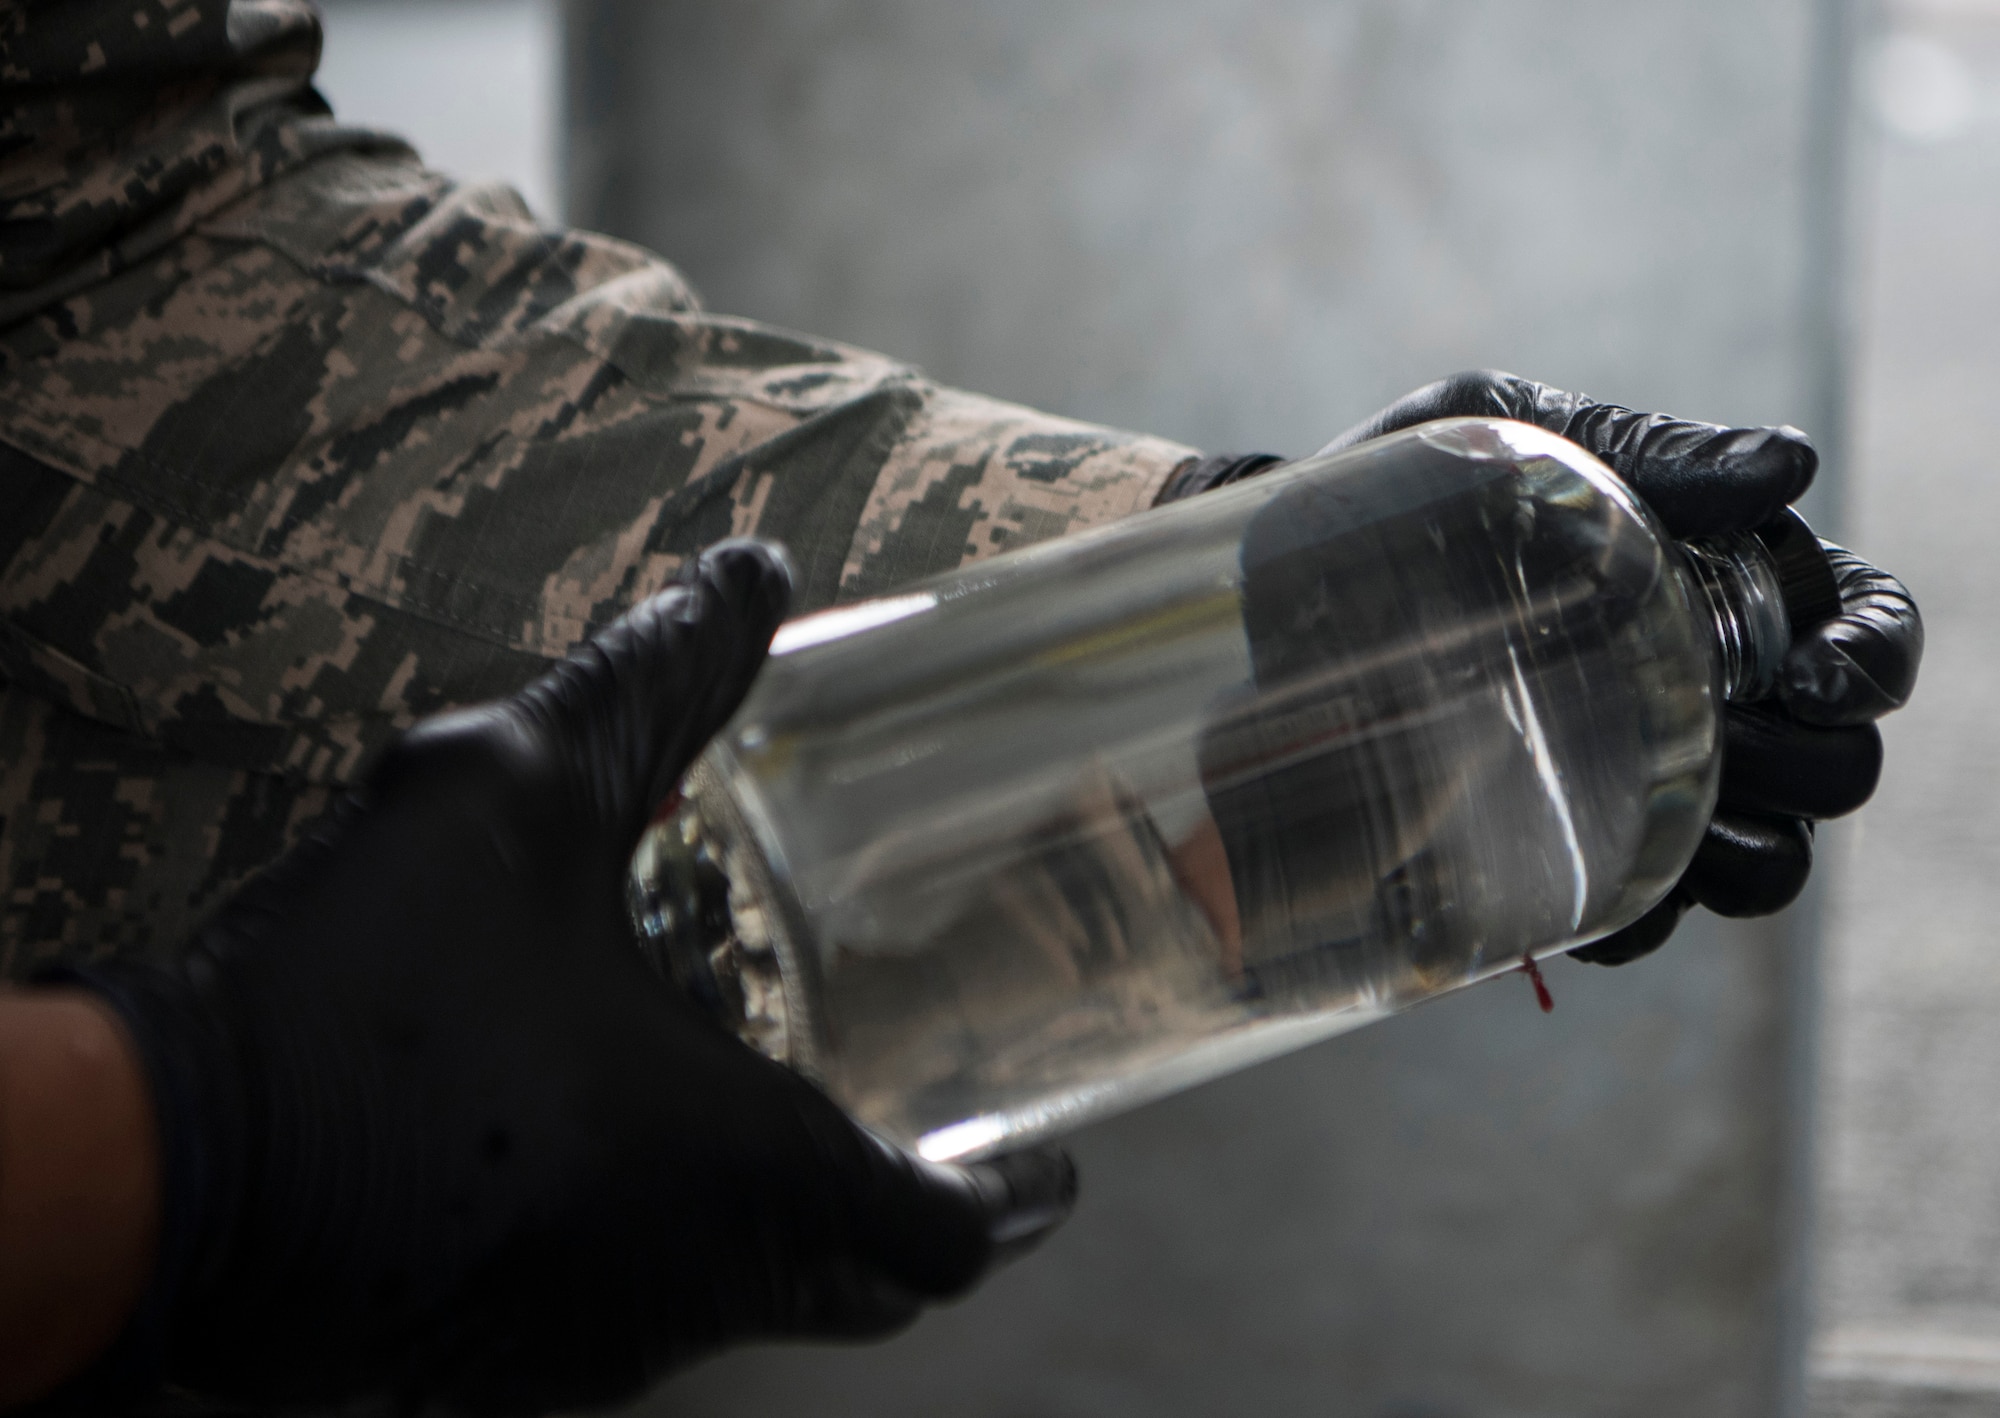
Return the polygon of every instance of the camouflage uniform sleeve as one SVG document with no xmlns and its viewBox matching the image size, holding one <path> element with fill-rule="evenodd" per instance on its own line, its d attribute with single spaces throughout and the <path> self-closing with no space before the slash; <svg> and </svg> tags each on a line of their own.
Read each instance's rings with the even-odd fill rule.
<svg viewBox="0 0 2000 1418">
<path fill-rule="evenodd" d="M 674 575 L 683 557 L 723 536 L 756 533 L 787 543 L 801 568 L 804 609 L 1144 508 L 1193 451 L 938 387 L 910 368 L 864 352 L 701 311 L 672 267 L 622 242 L 538 227 L 505 189 L 456 187 L 406 159 L 343 153 L 323 159 L 205 221 L 154 257 L 0 333 L 0 479 L 12 512 L 0 537 L 0 596 L 7 673 L 89 714 L 230 765 L 343 782 L 366 752 L 417 715 L 506 691 Z"/>
<path fill-rule="evenodd" d="M 311 85 L 322 43 L 317 15 L 308 0 L 0 0 L 0 324 L 6 324 L 120 271 L 178 239 L 202 220 L 290 169 L 328 152 L 345 149 L 408 153 L 395 137 L 338 124 Z"/>
<path fill-rule="evenodd" d="M 243 880 L 275 856 L 328 806 L 331 789 L 292 777 L 228 769 L 63 708 L 55 702 L 0 679 L 0 980 L 24 978 L 52 956 L 109 954 L 171 959 L 201 920 Z"/>
<path fill-rule="evenodd" d="M 801 569 L 804 610 L 1145 508 L 1194 451 L 954 391 L 878 355 L 702 311 L 671 266 L 622 242 L 538 226 L 505 189 L 455 186 L 398 152 L 356 146 L 318 155 L 189 225 L 158 249 L 0 330 L 0 674 L 9 679 L 7 773 L 0 781 L 0 952 L 61 925 L 60 942 L 78 948 L 123 945 L 208 900 L 279 846 L 317 792 L 346 782 L 374 748 L 417 716 L 510 691 L 626 607 L 669 581 L 685 557 L 720 537 L 754 532 L 787 543 Z M 99 861 L 52 866 L 77 813 L 118 801 L 131 839 Z M 212 862 L 196 890 L 182 865 L 148 876 L 166 838 L 206 841 Z M 88 723 L 53 753 L 48 715 L 18 702 L 24 692 Z M 69 792 L 90 752 L 111 777 Z M 236 846 L 242 831 L 259 832 L 261 853 Z"/>
</svg>

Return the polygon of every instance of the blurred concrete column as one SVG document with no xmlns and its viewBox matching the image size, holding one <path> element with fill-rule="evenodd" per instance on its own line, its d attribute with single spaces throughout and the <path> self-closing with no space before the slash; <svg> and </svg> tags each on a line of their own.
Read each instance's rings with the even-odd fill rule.
<svg viewBox="0 0 2000 1418">
<path fill-rule="evenodd" d="M 1993 728 L 2000 687 L 2000 567 L 1991 550 L 2000 516 L 2000 397 L 2000 21 L 2000 0 L 1885 0 L 1860 64 L 1873 134 L 1857 165 L 1865 174 L 1850 533 L 1868 553 L 1904 576 L 1924 610 L 1928 642 L 1922 683 L 1910 708 L 1884 723 L 1888 770 L 1878 798 L 1859 819 L 1822 836 L 1822 853 L 1844 864 L 1829 910 L 1828 956 L 1816 1418 L 1987 1418 L 2000 1413 L 2000 1036 L 2000 960 L 1993 923 L 2000 918 L 2000 740 Z"/>
<path fill-rule="evenodd" d="M 948 380 L 1088 418 L 1158 431 L 1216 450 L 1306 451 L 1404 389 L 1467 365 L 1498 365 L 1639 406 L 1838 431 L 1836 254 L 1843 26 L 1812 0 L 1600 0 L 1119 0 L 941 4 L 934 0 L 571 0 L 570 217 L 645 242 L 681 263 L 714 306 L 885 349 Z M 1551 972 L 1557 1011 L 1542 1017 L 1525 982 L 1508 979 L 1094 1129 L 1077 1140 L 1086 1198 L 1073 1225 L 1040 1256 L 878 1350 L 756 1350 L 696 1370 L 656 1401 L 674 1415 L 1367 1415 L 1371 1418 L 1761 1418 L 1794 1410 L 1799 1392 L 1811 954 L 1799 918 L 1755 931 L 1693 922 L 1665 955 L 1617 973 L 1569 964 Z"/>
<path fill-rule="evenodd" d="M 562 78 L 560 0 L 316 0 L 324 16 L 325 45 L 315 82 L 342 120 L 395 132 L 413 143 L 430 166 L 466 181 L 503 180 L 513 186 L 541 218 L 561 220 L 557 156 Z"/>
</svg>

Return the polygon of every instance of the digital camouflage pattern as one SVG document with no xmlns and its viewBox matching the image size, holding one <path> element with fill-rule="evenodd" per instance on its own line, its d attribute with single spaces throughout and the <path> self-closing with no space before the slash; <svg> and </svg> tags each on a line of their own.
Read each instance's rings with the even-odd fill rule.
<svg viewBox="0 0 2000 1418">
<path fill-rule="evenodd" d="M 538 225 L 507 189 L 454 185 L 391 139 L 335 125 L 308 85 L 320 42 L 316 16 L 299 0 L 0 0 L 0 677 L 0 973 L 18 976 L 55 952 L 167 952 L 242 877 L 270 859 L 387 738 L 422 715 L 507 692 L 673 575 L 687 556 L 720 537 L 753 532 L 788 544 L 800 569 L 803 610 L 1146 507 L 1195 453 L 1174 443 L 1100 429 L 938 386 L 910 367 L 852 348 L 704 312 L 674 268 L 627 243 Z"/>
</svg>

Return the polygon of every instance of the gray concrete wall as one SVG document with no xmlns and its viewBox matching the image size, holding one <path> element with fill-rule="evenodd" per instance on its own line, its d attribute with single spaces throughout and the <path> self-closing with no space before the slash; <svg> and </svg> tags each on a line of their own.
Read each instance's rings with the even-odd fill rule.
<svg viewBox="0 0 2000 1418">
<path fill-rule="evenodd" d="M 1858 544 L 1906 577 L 1924 609 L 1929 639 L 1923 681 L 1911 708 L 1884 723 L 1889 769 L 1875 803 L 1826 842 L 1843 863 L 1830 911 L 1819 1345 L 1815 1413 L 1828 1418 L 1936 1418 L 2000 1414 L 2000 957 L 1994 941 L 2000 914 L 2000 749 L 1993 706 L 2000 697 L 2000 566 L 1990 550 L 2000 505 L 2000 113 L 2000 0 L 1894 0 L 1881 6 L 1864 69 L 1876 138 L 1865 154 L 1851 531 Z"/>
<path fill-rule="evenodd" d="M 1404 388 L 1469 364 L 1495 364 L 1625 401 L 1724 420 L 1788 420 L 1831 432 L 1837 417 L 1834 269 L 1837 33 L 1809 0 L 1232 0 L 1019 0 L 1005 5 L 896 0 L 571 0 L 570 217 L 645 241 L 681 262 L 714 306 L 889 349 L 946 379 L 1085 417 L 1148 428 L 1213 448 L 1304 452 Z M 1091 1130 L 1076 1141 L 1086 1192 L 1074 1224 L 1033 1261 L 880 1349 L 747 1351 L 677 1380 L 649 1410 L 661 1414 L 1366 1415 L 1370 1418 L 1727 1418 L 1785 1412 L 1797 1397 L 1807 951 L 1794 933 L 1697 924 L 1662 957 L 1617 973 L 1568 964 L 1551 973 L 1558 1009 L 1546 1019 L 1512 978 Z"/>
<path fill-rule="evenodd" d="M 563 60 L 560 0 L 316 0 L 324 16 L 325 44 L 315 82 L 342 120 L 395 132 L 415 144 L 429 165 L 464 181 L 502 180 L 515 187 L 540 217 L 560 221 L 560 181 L 557 173 Z"/>
</svg>

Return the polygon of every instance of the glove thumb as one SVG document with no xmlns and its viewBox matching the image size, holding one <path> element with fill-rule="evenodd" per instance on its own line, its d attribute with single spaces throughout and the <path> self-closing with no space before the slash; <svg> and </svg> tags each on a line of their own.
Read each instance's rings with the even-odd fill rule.
<svg viewBox="0 0 2000 1418">
<path fill-rule="evenodd" d="M 831 1257 L 809 1271 L 804 1291 L 813 1295 L 801 1332 L 858 1339 L 879 1338 L 903 1328 L 928 1304 L 960 1296 L 995 1268 L 1031 1251 L 1069 1217 L 1077 1194 L 1076 1171 L 1067 1154 L 1055 1148 L 1036 1149 L 964 1166 L 935 1163 L 907 1154 L 853 1127 L 865 1153 L 858 1177 L 850 1170 L 844 1190 L 851 1249 L 844 1260 Z"/>
<path fill-rule="evenodd" d="M 1071 1214 L 1077 1195 L 1077 1173 L 1069 1155 L 1058 1148 L 1031 1149 L 968 1165 L 939 1164 L 914 1157 L 870 1138 L 874 1146 L 873 1183 L 864 1199 L 862 1225 L 881 1273 L 906 1290 L 925 1299 L 943 1299 L 962 1293 L 991 1269 L 1032 1251 Z"/>
<path fill-rule="evenodd" d="M 566 764 L 586 799 L 587 818 L 613 830 L 620 845 L 634 844 L 659 803 L 671 792 L 694 757 L 737 709 L 766 657 L 770 641 L 789 605 L 793 580 L 785 553 L 773 544 L 741 539 L 721 542 L 701 555 L 682 582 L 632 609 L 509 702 Z"/>
</svg>

